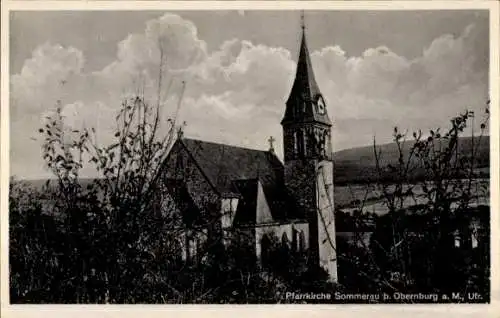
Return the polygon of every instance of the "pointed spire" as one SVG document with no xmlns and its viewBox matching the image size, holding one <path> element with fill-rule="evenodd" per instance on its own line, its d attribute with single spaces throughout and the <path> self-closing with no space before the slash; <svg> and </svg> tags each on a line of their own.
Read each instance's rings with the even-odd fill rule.
<svg viewBox="0 0 500 318">
<path fill-rule="evenodd" d="M 301 27 L 302 31 L 302 36 L 297 65 L 296 75 L 294 84 L 294 88 L 308 90 L 308 94 L 307 98 L 312 99 L 318 94 L 320 93 L 318 86 L 316 82 L 308 48 L 306 38 L 306 30 L 303 12 L 301 17 L 302 23 Z"/>
</svg>

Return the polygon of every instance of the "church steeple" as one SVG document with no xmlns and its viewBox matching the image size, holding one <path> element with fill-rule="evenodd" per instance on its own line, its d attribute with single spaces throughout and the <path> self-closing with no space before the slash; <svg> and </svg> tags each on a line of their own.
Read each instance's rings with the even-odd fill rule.
<svg viewBox="0 0 500 318">
<path fill-rule="evenodd" d="M 304 213 L 309 225 L 308 263 L 315 267 L 321 267 L 327 272 L 331 281 L 337 281 L 337 269 L 335 245 L 335 232 L 333 182 L 333 164 L 331 138 L 331 123 L 327 113 L 325 102 L 315 79 L 306 40 L 306 32 L 302 15 L 302 35 L 295 79 L 286 106 L 285 114 L 281 123 L 283 128 L 284 172 L 285 187 L 296 198 L 298 206 Z"/>
<path fill-rule="evenodd" d="M 327 114 L 325 103 L 316 81 L 311 61 L 306 39 L 306 30 L 303 15 L 301 23 L 302 35 L 297 64 L 295 79 L 287 101 L 285 114 L 282 120 L 282 125 L 301 122 L 316 122 L 331 126 L 330 120 Z"/>
</svg>

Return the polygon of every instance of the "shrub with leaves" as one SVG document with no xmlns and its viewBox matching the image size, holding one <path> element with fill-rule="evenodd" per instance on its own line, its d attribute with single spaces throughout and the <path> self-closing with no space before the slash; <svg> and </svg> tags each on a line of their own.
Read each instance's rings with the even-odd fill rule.
<svg viewBox="0 0 500 318">
<path fill-rule="evenodd" d="M 474 112 L 467 111 L 451 120 L 450 128 L 442 133 L 440 129 L 430 130 L 426 136 L 421 131 L 413 132 L 409 141 L 407 134 L 394 127 L 393 139 L 398 149 L 398 162 L 383 163 L 383 154 L 374 140 L 373 146 L 379 179 L 375 184 L 376 190 L 382 194 L 382 201 L 387 209 L 387 214 L 378 218 L 369 244 L 360 255 L 368 261 L 363 271 L 370 272 L 369 276 L 379 281 L 369 291 L 391 286 L 388 290 L 409 292 L 413 291 L 462 292 L 474 290 L 482 293 L 486 302 L 489 294 L 489 249 L 484 247 L 489 245 L 489 207 L 480 205 L 480 198 L 488 195 L 487 184 L 481 181 L 482 174 L 477 168 L 484 159 L 477 156 L 485 135 L 489 118 L 489 112 L 486 108 L 486 113 L 480 124 L 480 136 L 474 136 Z M 482 235 L 478 237 L 479 247 L 473 249 L 470 239 L 474 226 L 478 225 Z M 471 127 L 472 138 L 462 139 L 467 127 Z M 340 250 L 340 258 L 353 252 Z M 393 182 L 387 182 L 388 174 Z M 462 245 L 456 246 L 458 238 Z M 364 210 L 362 201 L 359 210 Z M 416 174 L 424 177 L 414 178 Z"/>
</svg>

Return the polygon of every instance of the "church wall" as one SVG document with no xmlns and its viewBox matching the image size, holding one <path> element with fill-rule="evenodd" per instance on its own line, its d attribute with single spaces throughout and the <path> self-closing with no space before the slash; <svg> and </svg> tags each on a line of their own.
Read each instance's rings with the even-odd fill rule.
<svg viewBox="0 0 500 318">
<path fill-rule="evenodd" d="M 205 256 L 205 245 L 208 241 L 207 228 L 194 228 L 187 230 L 186 229 L 182 230 L 176 229 L 176 235 L 175 240 L 171 242 L 170 251 L 175 253 L 184 261 L 198 261 Z"/>
<path fill-rule="evenodd" d="M 304 207 L 307 214 L 307 218 L 311 226 L 309 230 L 309 247 L 311 251 L 311 262 L 319 265 L 325 269 L 329 274 L 332 281 L 337 281 L 337 272 L 335 248 L 335 231 L 333 195 L 333 162 L 325 160 L 321 161 L 310 159 L 308 160 L 293 160 L 285 163 L 285 179 L 286 185 L 292 192 L 300 205 Z M 318 174 L 319 170 L 323 173 Z"/>
<path fill-rule="evenodd" d="M 317 224 L 316 197 L 315 160 L 293 160 L 285 163 L 285 185 L 292 193 L 297 202 L 305 211 L 308 222 L 312 225 Z M 317 226 L 311 226 L 308 232 L 309 249 L 311 250 L 311 264 L 318 264 L 318 257 L 317 230 Z"/>
<path fill-rule="evenodd" d="M 315 210 L 314 209 L 316 197 L 315 188 L 316 188 L 315 181 L 315 166 L 314 161 L 310 160 L 306 161 L 300 160 L 293 160 L 285 163 L 285 185 L 292 193 L 296 199 L 298 204 L 306 209 L 308 214 Z"/>
<path fill-rule="evenodd" d="M 236 228 L 238 229 L 234 229 L 233 234 L 234 239 L 240 247 L 245 249 L 248 253 L 255 255 L 256 253 L 255 235 L 256 229 L 254 228 Z"/>
<path fill-rule="evenodd" d="M 278 239 L 278 243 L 282 243 L 282 238 L 285 233 L 288 239 L 290 249 L 293 240 L 294 230 L 298 233 L 303 232 L 305 240 L 305 246 L 306 250 L 309 246 L 308 238 L 309 236 L 309 223 L 287 223 L 285 224 L 272 224 L 263 226 L 259 226 L 255 228 L 255 249 L 257 258 L 260 258 L 262 250 L 261 247 L 261 241 L 264 235 L 270 237 L 274 236 Z"/>
<path fill-rule="evenodd" d="M 215 191 L 202 172 L 186 150 L 180 142 L 176 142 L 170 153 L 166 163 L 167 165 L 166 172 L 167 178 L 183 179 L 190 194 L 194 202 L 201 212 L 200 218 L 201 224 L 207 224 L 210 237 L 216 240 L 222 237 L 222 230 L 221 207 L 222 203 L 219 196 Z M 213 219 L 217 219 L 216 223 Z"/>
<path fill-rule="evenodd" d="M 167 162 L 168 172 L 169 177 L 183 179 L 185 182 L 188 190 L 197 206 L 204 212 L 206 216 L 210 215 L 215 216 L 215 215 L 219 216 L 220 208 L 220 204 L 219 197 L 215 191 L 186 150 L 177 142 L 170 155 Z"/>
<path fill-rule="evenodd" d="M 330 161 L 323 161 L 318 164 L 318 171 L 320 171 L 318 178 L 318 188 L 317 192 L 319 213 L 317 226 L 318 228 L 318 238 L 319 258 L 320 266 L 328 272 L 331 280 L 333 281 L 337 281 L 337 267 L 336 252 L 335 248 L 336 244 L 336 238 L 334 212 L 333 181 L 333 163 Z"/>
</svg>

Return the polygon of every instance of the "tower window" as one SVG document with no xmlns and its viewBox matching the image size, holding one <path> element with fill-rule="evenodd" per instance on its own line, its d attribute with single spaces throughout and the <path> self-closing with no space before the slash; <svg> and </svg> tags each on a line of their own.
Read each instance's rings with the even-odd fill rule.
<svg viewBox="0 0 500 318">
<path fill-rule="evenodd" d="M 325 157 L 326 155 L 326 131 L 324 131 L 320 136 L 320 156 Z"/>
<path fill-rule="evenodd" d="M 297 133 L 297 152 L 299 156 L 303 156 L 304 154 L 304 137 L 303 130 L 299 130 Z"/>
<path fill-rule="evenodd" d="M 297 131 L 293 132 L 294 146 L 293 151 L 294 155 L 297 155 L 298 153 L 298 141 L 297 132 L 295 132 Z"/>
<path fill-rule="evenodd" d="M 303 130 L 302 133 L 303 137 L 302 135 L 303 141 L 304 154 L 305 156 L 309 155 L 307 153 L 307 134 L 306 130 Z"/>
</svg>

